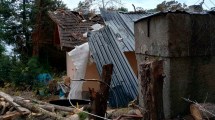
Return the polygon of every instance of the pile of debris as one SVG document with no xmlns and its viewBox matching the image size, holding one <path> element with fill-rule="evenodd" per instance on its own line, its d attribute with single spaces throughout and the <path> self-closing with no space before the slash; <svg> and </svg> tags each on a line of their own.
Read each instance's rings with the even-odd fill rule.
<svg viewBox="0 0 215 120">
<path fill-rule="evenodd" d="M 94 115 L 90 113 L 88 114 L 84 112 L 85 111 L 89 110 L 92 108 L 88 105 L 87 105 L 79 109 L 79 107 L 68 107 L 52 104 L 45 102 L 33 99 L 27 99 L 17 96 L 11 96 L 3 92 L 0 92 L 0 120 L 10 120 L 27 119 L 32 120 L 30 119 L 38 120 L 42 120 L 40 119 L 47 120 L 62 120 L 60 119 L 67 120 L 79 120 L 84 119 L 82 118 L 87 119 L 88 117 L 93 119 L 97 115 L 93 116 L 91 115 Z M 108 119 L 120 120 L 121 119 L 127 118 L 140 119 L 143 117 L 141 113 L 138 109 L 134 108 L 136 106 L 129 106 L 129 108 L 113 109 L 107 110 L 106 113 L 107 113 L 105 117 Z M 94 111 L 92 110 L 90 111 L 92 112 Z"/>
<path fill-rule="evenodd" d="M 7 120 L 9 120 L 14 119 L 19 117 L 30 118 L 36 118 L 41 119 L 41 117 L 45 118 L 54 119 L 71 119 L 74 117 L 73 115 L 78 113 L 82 111 L 82 109 L 77 109 L 69 107 L 61 106 L 48 103 L 36 100 L 25 99 L 17 96 L 13 97 L 3 92 L 0 92 L 0 113 L 1 111 L 0 119 Z"/>
<path fill-rule="evenodd" d="M 102 74 L 100 82 L 106 84 L 100 84 L 100 88 L 97 92 L 94 88 L 89 88 L 89 93 L 90 105 L 88 105 L 89 102 L 81 108 L 79 110 L 79 102 L 74 102 L 75 98 L 68 102 L 70 102 L 71 107 L 60 106 L 55 104 L 51 104 L 46 102 L 40 101 L 33 99 L 28 99 L 17 96 L 11 96 L 5 93 L 0 91 L 0 102 L 1 106 L 0 111 L 1 112 L 0 119 L 7 120 L 22 117 L 37 120 L 45 119 L 50 120 L 54 119 L 55 120 L 63 119 L 64 120 L 75 120 L 96 119 L 100 118 L 105 119 L 113 119 L 118 120 L 127 118 L 138 119 L 138 120 L 142 118 L 143 117 L 140 111 L 138 106 L 136 105 L 138 102 L 133 101 L 128 105 L 129 109 L 125 109 L 107 110 L 108 108 L 108 104 L 109 88 L 111 81 L 111 77 L 113 69 L 113 64 L 107 64 L 102 67 Z M 66 85 L 69 86 L 70 82 L 67 83 L 66 81 L 70 81 L 69 78 L 64 80 L 64 81 L 60 86 Z M 63 93 L 67 93 L 64 87 L 60 87 L 66 92 Z M 55 86 L 56 86 L 54 83 L 53 85 L 49 86 L 49 88 Z M 78 103 L 76 106 L 72 105 L 76 103 Z M 63 99 L 66 100 L 67 102 L 67 99 Z"/>
</svg>

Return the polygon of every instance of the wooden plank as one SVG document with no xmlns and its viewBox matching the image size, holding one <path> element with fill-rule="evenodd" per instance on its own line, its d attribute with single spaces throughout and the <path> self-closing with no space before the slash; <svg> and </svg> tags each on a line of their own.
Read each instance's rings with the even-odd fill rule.
<svg viewBox="0 0 215 120">
<path fill-rule="evenodd" d="M 103 66 L 102 77 L 102 83 L 100 84 L 100 88 L 99 92 L 94 91 L 94 89 L 90 89 L 90 94 L 92 113 L 102 117 L 104 117 L 107 109 L 107 102 L 109 95 L 109 87 L 111 82 L 111 78 L 113 69 L 113 64 L 108 64 Z M 91 117 L 92 119 L 97 120 L 103 120 L 103 119 L 92 116 Z"/>
</svg>

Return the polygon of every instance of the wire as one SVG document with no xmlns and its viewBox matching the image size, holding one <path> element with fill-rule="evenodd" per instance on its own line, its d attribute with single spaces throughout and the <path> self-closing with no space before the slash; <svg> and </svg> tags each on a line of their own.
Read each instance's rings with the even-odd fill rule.
<svg viewBox="0 0 215 120">
<path fill-rule="evenodd" d="M 96 115 L 83 110 L 82 112 L 83 112 L 90 115 L 100 118 L 106 120 L 112 120 L 110 119 Z M 72 104 L 70 97 L 71 91 L 69 93 L 69 102 L 73 108 L 78 109 L 80 112 L 81 110 Z"/>
<path fill-rule="evenodd" d="M 110 85 L 109 85 L 105 82 L 100 80 L 94 79 L 81 79 L 79 80 L 75 79 L 71 80 L 74 81 L 80 81 L 78 82 L 85 81 L 98 82 L 99 82 L 104 84 L 108 86 L 111 90 L 113 93 L 115 100 L 117 108 L 117 110 L 119 106 L 118 105 L 118 99 L 116 93 Z"/>
<path fill-rule="evenodd" d="M 91 80 L 87 79 L 89 80 L 85 79 L 80 79 L 82 80 L 71 80 L 74 81 L 81 81 L 79 82 L 83 81 L 87 81 L 100 82 L 107 85 L 113 92 L 114 94 L 117 106 L 118 109 L 118 106 L 117 97 L 115 92 L 108 84 L 103 81 L 98 80 L 94 79 L 89 79 Z M 83 112 L 90 115 L 100 118 L 106 120 L 112 120 L 110 119 L 96 115 L 83 110 L 82 112 Z M 80 109 L 73 105 L 70 98 L 71 98 L 71 91 L 73 90 L 70 90 L 69 95 L 69 100 L 68 98 L 69 102 L 73 108 L 80 110 Z"/>
</svg>

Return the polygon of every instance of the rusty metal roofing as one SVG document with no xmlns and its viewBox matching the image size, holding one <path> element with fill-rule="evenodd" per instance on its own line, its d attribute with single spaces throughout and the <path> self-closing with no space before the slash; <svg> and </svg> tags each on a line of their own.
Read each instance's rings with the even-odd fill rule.
<svg viewBox="0 0 215 120">
<path fill-rule="evenodd" d="M 58 32 L 60 39 L 60 46 L 62 47 L 73 48 L 78 45 L 85 43 L 83 42 L 88 42 L 85 40 L 87 39 L 83 37 L 83 34 L 89 31 L 90 31 L 91 27 L 90 26 L 96 23 L 100 23 L 102 21 L 100 17 L 98 19 L 98 16 L 89 17 L 89 19 L 85 20 L 83 16 L 76 12 L 64 10 L 56 10 L 58 11 L 51 12 L 49 11 L 48 13 L 51 19 L 57 24 L 58 28 Z"/>
<path fill-rule="evenodd" d="M 102 66 L 106 64 L 110 64 L 110 63 L 114 65 L 113 70 L 111 85 L 112 91 L 113 89 L 115 93 L 111 92 L 110 93 L 110 101 L 109 101 L 111 106 L 118 106 L 115 104 L 118 103 L 119 106 L 127 106 L 129 101 L 133 100 L 137 95 L 138 93 L 137 86 L 138 86 L 137 82 L 137 78 L 133 71 L 124 54 L 120 49 L 118 45 L 117 44 L 117 38 L 111 27 L 107 26 L 95 32 L 91 32 L 91 34 L 88 40 L 90 48 L 91 53 L 92 51 L 92 56 L 95 61 L 98 70 L 100 75 L 101 75 L 102 71 Z M 117 101 L 116 103 L 114 93 L 117 95 Z"/>
<path fill-rule="evenodd" d="M 109 25 L 112 30 L 113 28 L 114 34 L 117 38 L 117 42 L 120 47 L 121 50 L 124 51 L 134 51 L 135 46 L 134 33 L 134 21 L 140 19 L 138 18 L 142 18 L 144 16 L 148 16 L 149 14 L 141 12 L 131 13 L 125 13 L 114 11 L 109 11 L 102 9 L 100 9 L 101 13 L 101 15 L 106 25 Z"/>
</svg>

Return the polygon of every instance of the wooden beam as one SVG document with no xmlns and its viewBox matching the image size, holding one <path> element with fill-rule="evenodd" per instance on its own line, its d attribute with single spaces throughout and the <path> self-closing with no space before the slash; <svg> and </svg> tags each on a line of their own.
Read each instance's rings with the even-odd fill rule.
<svg viewBox="0 0 215 120">
<path fill-rule="evenodd" d="M 91 104 L 92 112 L 92 113 L 102 117 L 104 117 L 107 109 L 107 102 L 109 95 L 109 87 L 111 82 L 111 78 L 113 69 L 113 64 L 108 64 L 103 66 L 102 76 L 101 80 L 102 78 L 102 83 L 100 83 L 100 90 L 97 92 L 93 90 L 95 89 L 89 89 L 90 93 Z M 103 120 L 103 119 L 92 116 L 91 117 L 92 119 L 97 120 Z"/>
<path fill-rule="evenodd" d="M 162 120 L 164 119 L 163 102 L 163 81 L 164 77 L 163 72 L 163 61 L 154 60 L 156 61 L 152 61 L 142 64 L 140 64 L 140 78 L 141 86 L 140 84 L 142 94 L 144 99 L 143 98 L 144 104 L 144 108 L 147 110 L 142 112 L 144 112 L 144 120 Z"/>
</svg>

